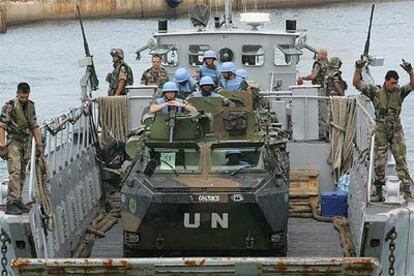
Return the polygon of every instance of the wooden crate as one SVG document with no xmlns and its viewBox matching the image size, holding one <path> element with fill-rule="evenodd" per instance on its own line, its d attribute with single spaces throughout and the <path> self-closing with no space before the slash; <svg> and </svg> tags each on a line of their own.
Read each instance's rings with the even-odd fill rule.
<svg viewBox="0 0 414 276">
<path fill-rule="evenodd" d="M 291 172 L 290 179 L 289 195 L 292 199 L 294 197 L 298 197 L 319 196 L 319 171 L 314 169 L 296 169 Z"/>
</svg>

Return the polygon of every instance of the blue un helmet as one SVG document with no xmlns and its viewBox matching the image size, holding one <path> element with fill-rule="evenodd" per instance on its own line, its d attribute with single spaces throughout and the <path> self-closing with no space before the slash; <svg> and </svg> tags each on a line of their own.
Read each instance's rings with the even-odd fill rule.
<svg viewBox="0 0 414 276">
<path fill-rule="evenodd" d="M 248 74 L 246 70 L 242 69 L 237 69 L 235 74 L 245 80 L 248 78 Z"/>
<path fill-rule="evenodd" d="M 188 80 L 189 76 L 189 75 L 186 69 L 184 68 L 180 68 L 176 70 L 175 75 L 175 80 L 178 82 L 183 82 Z"/>
<path fill-rule="evenodd" d="M 224 62 L 221 67 L 221 68 L 220 72 L 223 73 L 229 72 L 234 73 L 236 72 L 236 68 L 234 64 L 235 63 L 229 62 Z"/>
<path fill-rule="evenodd" d="M 162 90 L 162 94 L 165 94 L 167 92 L 174 92 L 178 93 L 178 88 L 175 82 L 174 82 L 168 81 L 170 82 L 166 82 L 163 86 Z"/>
<path fill-rule="evenodd" d="M 215 84 L 213 80 L 210 76 L 206 76 L 202 77 L 199 83 L 200 87 L 206 85 L 210 85 L 214 86 Z"/>
<path fill-rule="evenodd" d="M 207 50 L 206 52 L 205 50 L 203 57 L 203 62 L 205 59 L 212 58 L 210 59 L 215 59 L 215 60 L 217 59 L 216 54 L 215 52 L 211 50 Z"/>
</svg>

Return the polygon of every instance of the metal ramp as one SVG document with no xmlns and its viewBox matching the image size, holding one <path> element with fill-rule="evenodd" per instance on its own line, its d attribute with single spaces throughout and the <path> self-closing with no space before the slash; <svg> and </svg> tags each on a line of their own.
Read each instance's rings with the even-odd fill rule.
<svg viewBox="0 0 414 276">
<path fill-rule="evenodd" d="M 331 223 L 321 222 L 308 218 L 289 218 L 289 223 L 288 227 L 289 231 L 288 238 L 288 257 L 342 257 L 343 253 L 338 234 Z M 111 230 L 107 232 L 105 238 L 96 240 L 96 242 L 91 255 L 92 258 L 123 258 L 122 245 L 122 227 L 121 223 L 117 223 Z"/>
</svg>

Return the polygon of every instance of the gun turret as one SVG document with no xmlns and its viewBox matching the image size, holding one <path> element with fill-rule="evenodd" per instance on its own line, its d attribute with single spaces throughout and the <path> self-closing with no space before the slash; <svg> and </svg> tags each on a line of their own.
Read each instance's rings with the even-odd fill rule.
<svg viewBox="0 0 414 276">
<path fill-rule="evenodd" d="M 89 46 L 87 41 L 83 24 L 81 17 L 80 9 L 78 5 L 77 6 L 77 13 L 81 28 L 83 39 L 84 45 L 85 55 L 87 59 L 87 68 L 86 70 L 89 74 L 89 78 L 91 86 L 91 89 L 95 91 L 96 90 L 98 89 L 99 81 L 96 72 L 93 60 L 93 56 L 90 53 Z"/>
<path fill-rule="evenodd" d="M 169 109 L 169 143 L 171 144 L 173 143 L 173 139 L 176 122 L 177 107 L 171 106 Z"/>
</svg>

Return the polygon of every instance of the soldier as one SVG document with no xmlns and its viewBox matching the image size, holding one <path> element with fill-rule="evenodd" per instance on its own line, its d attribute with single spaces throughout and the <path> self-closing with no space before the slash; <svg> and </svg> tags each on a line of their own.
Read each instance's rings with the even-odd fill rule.
<svg viewBox="0 0 414 276">
<path fill-rule="evenodd" d="M 327 95 L 330 96 L 345 96 L 345 92 L 348 86 L 347 85 L 346 81 L 344 81 L 342 77 L 342 73 L 340 70 L 341 64 L 342 66 L 342 62 L 338 57 L 334 57 L 330 59 L 330 60 L 327 67 L 326 78 L 326 82 Z"/>
<path fill-rule="evenodd" d="M 220 97 L 224 98 L 224 97 L 216 93 L 214 93 L 214 88 L 215 84 L 212 78 L 208 76 L 205 76 L 200 80 L 199 85 L 200 89 L 192 93 L 192 96 L 195 97 Z"/>
<path fill-rule="evenodd" d="M 200 66 L 198 71 L 199 79 L 200 79 L 205 76 L 208 76 L 212 78 L 215 84 L 216 85 L 217 85 L 220 79 L 220 70 L 216 64 L 214 63 L 217 59 L 215 51 L 209 50 L 205 52 L 204 51 L 203 60 L 203 65 Z"/>
<path fill-rule="evenodd" d="M 176 83 L 178 90 L 178 98 L 182 98 L 183 99 L 187 98 L 190 94 L 191 93 L 196 90 L 197 86 L 197 82 L 189 75 L 187 70 L 184 68 L 180 68 L 176 70 L 175 75 L 174 82 Z"/>
<path fill-rule="evenodd" d="M 247 87 L 246 81 L 241 78 L 241 77 L 236 75 L 236 68 L 233 62 L 226 62 L 222 64 L 221 70 L 222 78 L 219 83 L 219 90 L 224 89 L 222 90 L 229 91 L 239 91 L 241 87 Z"/>
<path fill-rule="evenodd" d="M 327 96 L 325 84 L 325 77 L 326 69 L 328 61 L 327 57 L 328 53 L 327 53 L 326 49 L 319 49 L 315 56 L 316 60 L 313 65 L 313 68 L 311 74 L 304 76 L 298 76 L 298 83 L 302 83 L 304 79 L 305 80 L 311 80 L 313 85 L 318 85 L 322 88 L 319 89 L 319 96 Z M 327 138 L 328 128 L 327 121 L 327 117 L 328 113 L 327 104 L 326 100 L 318 100 L 318 107 L 319 111 L 318 115 L 319 123 L 319 139 L 324 140 Z"/>
<path fill-rule="evenodd" d="M 401 67 L 410 75 L 410 82 L 402 87 L 398 86 L 399 77 L 397 72 L 393 70 L 388 71 L 385 76 L 385 81 L 382 87 L 373 85 L 366 84 L 362 80 L 361 72 L 365 65 L 365 61 L 361 59 L 356 62 L 353 80 L 353 85 L 372 101 L 375 111 L 375 119 L 376 123 L 375 134 L 375 161 L 374 165 L 375 177 L 376 197 L 372 200 L 383 200 L 383 196 L 382 191 L 385 184 L 385 170 L 388 148 L 390 148 L 396 162 L 396 168 L 398 176 L 402 183 L 401 189 L 406 199 L 411 198 L 411 190 L 412 180 L 407 167 L 406 156 L 406 148 L 403 130 L 400 119 L 400 115 L 403 101 L 408 94 L 414 89 L 414 76 L 413 69 L 410 63 L 403 61 Z"/>
<path fill-rule="evenodd" d="M 176 107 L 178 112 L 182 112 L 186 111 L 193 112 L 197 112 L 196 108 L 189 104 L 185 100 L 176 98 L 178 92 L 178 88 L 174 82 L 166 82 L 163 86 L 162 93 L 162 97 L 156 100 L 150 107 L 150 112 L 155 113 L 160 111 L 165 113 L 169 113 L 169 107 Z"/>
<path fill-rule="evenodd" d="M 112 57 L 114 70 L 108 74 L 106 80 L 109 84 L 108 96 L 113 96 L 126 95 L 126 91 L 125 89 L 126 85 L 132 85 L 134 80 L 133 75 L 132 69 L 125 63 L 124 58 L 124 53 L 122 49 L 112 49 L 110 53 Z"/>
<path fill-rule="evenodd" d="M 224 106 L 236 107 L 235 103 L 223 96 L 214 92 L 215 83 L 214 82 L 212 78 L 208 76 L 204 76 L 200 81 L 199 83 L 200 89 L 192 93 L 191 97 L 218 97 L 222 98 Z"/>
<path fill-rule="evenodd" d="M 36 143 L 36 152 L 37 156 L 43 155 L 43 146 L 40 132 L 36 117 L 34 102 L 29 100 L 30 88 L 27 83 L 19 83 L 17 89 L 16 98 L 7 102 L 3 107 L 0 118 L 0 157 L 7 158 L 9 177 L 9 182 L 7 200 L 6 214 L 17 215 L 29 212 L 30 209 L 22 202 L 21 194 L 25 179 L 25 172 L 30 154 L 31 134 L 34 138 Z M 7 130 L 7 145 L 5 142 L 5 133 Z"/>
<path fill-rule="evenodd" d="M 230 166 L 246 166 L 250 165 L 248 162 L 241 160 L 242 156 L 242 154 L 240 150 L 230 150 L 226 152 L 225 157 L 229 160 L 223 165 Z"/>
<path fill-rule="evenodd" d="M 157 85 L 158 87 L 162 87 L 165 83 L 169 81 L 168 73 L 165 69 L 161 67 L 161 56 L 157 54 L 154 54 L 151 59 L 152 63 L 152 67 L 146 70 L 143 74 L 141 78 L 141 84 L 146 85 Z"/>
</svg>

